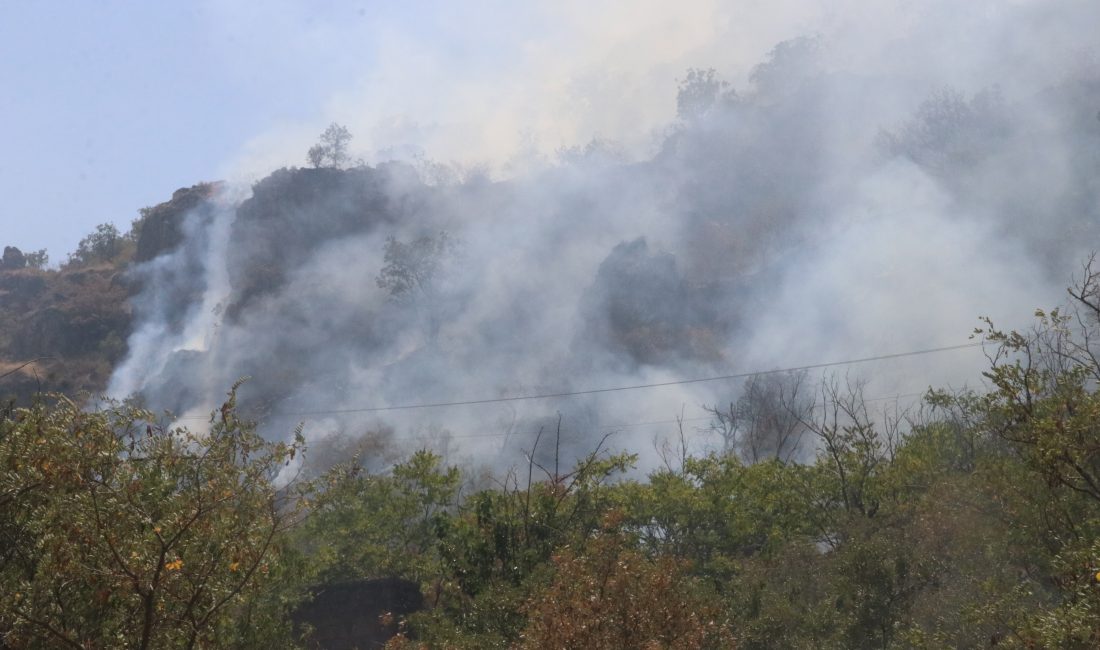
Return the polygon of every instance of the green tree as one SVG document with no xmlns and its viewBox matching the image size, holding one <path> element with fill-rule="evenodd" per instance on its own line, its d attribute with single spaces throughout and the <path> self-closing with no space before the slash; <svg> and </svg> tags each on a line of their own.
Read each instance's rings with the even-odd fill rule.
<svg viewBox="0 0 1100 650">
<path fill-rule="evenodd" d="M 229 647 L 242 642 L 289 645 L 291 637 L 278 591 L 288 566 L 282 554 L 282 533 L 301 517 L 301 486 L 292 483 L 276 489 L 276 478 L 302 449 L 301 437 L 291 444 L 266 442 L 235 414 L 233 394 L 205 432 L 155 427 L 153 414 L 118 405 L 89 413 L 61 396 L 53 404 L 6 412 L 0 422 L 0 605 L 0 643 L 8 647 L 53 648 L 172 648 Z"/>
<path fill-rule="evenodd" d="M 991 369 L 985 373 L 994 388 L 983 400 L 984 426 L 1006 449 L 1006 454 L 1025 468 L 1039 514 L 1036 518 L 1046 546 L 1044 556 L 1054 556 L 1044 570 L 1055 592 L 1055 604 L 1020 621 L 1021 637 L 1037 647 L 1090 648 L 1100 643 L 1100 554 L 1100 445 L 1100 392 L 1096 389 L 1100 370 L 1100 353 L 1096 345 L 1100 331 L 1100 276 L 1090 259 L 1081 281 L 1069 290 L 1074 302 L 1063 310 L 1037 311 L 1037 324 L 1031 331 L 1000 331 L 986 318 L 986 327 L 977 331 L 993 346 Z"/>
<path fill-rule="evenodd" d="M 438 571 L 438 552 L 436 546 L 436 531 L 441 519 L 454 508 L 461 477 L 457 468 L 442 466 L 439 456 L 421 449 L 387 474 L 374 474 L 364 471 L 357 461 L 334 468 L 321 481 L 325 488 L 318 496 L 311 515 L 295 536 L 300 546 L 310 558 L 320 581 L 338 581 L 361 578 L 400 577 L 420 581 Z"/>
<path fill-rule="evenodd" d="M 40 250 L 25 253 L 26 264 L 28 267 L 41 270 L 46 268 L 49 263 L 49 258 L 46 249 L 38 249 Z"/>
<path fill-rule="evenodd" d="M 77 250 L 69 255 L 69 264 L 83 265 L 101 262 L 107 262 L 116 258 L 124 249 L 127 241 L 113 224 L 105 223 L 97 226 L 95 231 L 80 240 Z"/>
<path fill-rule="evenodd" d="M 528 620 L 523 608 L 531 594 L 545 587 L 552 577 L 552 556 L 566 546 L 578 548 L 603 527 L 604 515 L 616 504 L 616 486 L 607 484 L 634 462 L 634 456 L 606 454 L 597 449 L 561 475 L 551 469 L 541 470 L 532 457 L 523 480 L 513 471 L 501 481 L 500 488 L 483 490 L 468 497 L 454 515 L 437 520 L 437 546 L 441 561 L 436 579 L 426 586 L 432 609 L 409 618 L 416 637 L 431 647 L 466 648 L 507 648 L 516 643 Z M 537 480 L 536 469 L 545 475 L 545 480 Z"/>
</svg>

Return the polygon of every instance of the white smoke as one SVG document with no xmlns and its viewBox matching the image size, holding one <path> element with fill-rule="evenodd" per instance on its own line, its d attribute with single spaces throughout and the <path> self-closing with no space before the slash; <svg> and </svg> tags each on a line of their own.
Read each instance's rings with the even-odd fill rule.
<svg viewBox="0 0 1100 650">
<path fill-rule="evenodd" d="M 237 377 L 254 376 L 241 395 L 272 435 L 285 434 L 300 419 L 317 438 L 393 428 L 392 444 L 444 446 L 455 459 L 511 461 L 561 415 L 567 456 L 586 452 L 604 431 L 619 430 L 616 445 L 656 457 L 649 442 L 679 412 L 701 425 L 702 407 L 735 398 L 740 382 L 708 382 L 544 400 L 377 412 L 371 408 L 509 397 L 657 383 L 842 360 L 964 343 L 981 314 L 1019 325 L 1038 306 L 1059 301 L 1061 287 L 1097 233 L 1100 72 L 1086 63 L 1100 7 L 1084 2 L 815 3 L 789 0 L 755 9 L 723 3 L 564 3 L 507 11 L 481 3 L 428 33 L 389 31 L 374 23 L 371 62 L 323 117 L 347 123 L 369 162 L 404 156 L 418 168 L 389 163 L 351 172 L 281 172 L 257 185 L 249 202 L 188 223 L 185 245 L 137 270 L 145 288 L 134 307 L 138 325 L 110 387 L 113 394 L 141 393 L 152 404 L 190 413 L 212 408 Z M 377 284 L 388 236 L 405 243 L 443 231 L 460 241 L 459 251 L 428 302 L 396 302 Z M 874 380 L 868 394 L 896 394 L 975 381 L 983 365 L 977 350 L 862 365 L 857 371 Z M 260 135 L 231 166 L 238 177 L 257 179 L 277 165 L 297 165 L 323 122 Z M 676 118 L 676 84 L 691 68 L 716 68 L 735 92 L 692 118 Z M 489 33 L 495 57 L 472 41 L 509 20 L 532 30 L 527 38 Z M 332 25 L 322 32 L 339 42 L 359 32 Z M 473 48 L 452 61 L 447 48 Z M 254 17 L 230 12 L 226 24 Z M 490 176 L 469 171 L 487 162 Z"/>
</svg>

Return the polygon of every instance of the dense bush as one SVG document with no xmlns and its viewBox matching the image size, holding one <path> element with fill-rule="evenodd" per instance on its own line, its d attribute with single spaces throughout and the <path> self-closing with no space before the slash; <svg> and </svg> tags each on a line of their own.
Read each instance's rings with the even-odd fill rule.
<svg viewBox="0 0 1100 650">
<path fill-rule="evenodd" d="M 827 382 L 815 406 L 797 405 L 816 456 L 803 462 L 737 455 L 739 447 L 701 456 L 681 454 L 642 480 L 630 472 L 634 457 L 595 451 L 568 471 L 542 469 L 535 460 L 487 488 L 463 492 L 466 476 L 423 450 L 383 471 L 356 457 L 304 483 L 285 483 L 303 443 L 266 443 L 235 415 L 233 395 L 204 432 L 160 428 L 152 414 L 117 405 L 88 411 L 61 397 L 0 416 L 0 633 L 8 647 L 292 647 L 303 631 L 290 628 L 292 604 L 321 585 L 364 584 L 383 578 L 412 580 L 421 586 L 427 609 L 384 624 L 400 631 L 392 647 L 505 648 L 789 648 L 1095 647 L 1100 640 L 1100 467 L 1097 441 L 1099 368 L 1087 345 L 1100 321 L 1095 275 L 1088 274 L 1073 312 L 1042 314 L 1035 330 L 1023 333 L 984 329 L 991 357 L 988 394 L 931 392 L 903 434 L 898 422 L 871 417 L 858 387 Z M 1070 316 L 1090 334 L 1083 339 L 1068 323 Z"/>
<path fill-rule="evenodd" d="M 267 443 L 235 415 L 232 396 L 206 432 L 159 428 L 152 414 L 118 405 L 88 413 L 65 398 L 5 413 L 0 421 L 0 638 L 5 647 L 140 648 L 224 647 L 242 642 L 288 644 L 291 636 L 285 624 L 285 608 L 274 592 L 288 566 L 283 562 L 282 535 L 301 513 L 294 489 L 273 487 L 274 478 L 300 449 L 300 444 Z"/>
</svg>

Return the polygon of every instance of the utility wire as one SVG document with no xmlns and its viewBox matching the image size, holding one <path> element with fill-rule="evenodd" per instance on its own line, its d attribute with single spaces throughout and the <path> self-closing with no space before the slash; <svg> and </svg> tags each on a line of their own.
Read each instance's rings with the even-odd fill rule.
<svg viewBox="0 0 1100 650">
<path fill-rule="evenodd" d="M 25 362 L 13 369 L 0 375 L 0 379 L 2 379 L 18 372 L 29 365 L 36 364 L 42 361 L 53 359 L 55 357 L 49 356 L 41 356 Z"/>
<path fill-rule="evenodd" d="M 680 424 L 690 422 L 709 422 L 714 420 L 714 416 L 708 416 L 627 423 L 616 423 L 597 426 L 594 430 L 588 432 L 574 431 L 572 433 L 591 437 L 596 433 L 613 433 L 620 430 L 646 426 Z M 442 437 L 448 440 L 485 438 L 522 437 L 534 436 L 540 433 L 538 429 L 526 431 L 510 431 L 487 433 L 461 434 L 451 433 Z M 925 395 L 927 391 L 914 391 L 916 392 L 898 393 L 862 399 L 864 403 L 892 400 L 898 400 Z M 433 438 L 428 434 L 407 434 L 405 435 L 393 435 L 386 437 L 395 440 L 421 440 Z"/>
<path fill-rule="evenodd" d="M 979 347 L 983 342 L 971 343 L 918 350 L 769 370 L 745 372 L 725 375 L 642 384 L 628 385 L 582 390 L 494 398 L 441 402 L 431 402 L 386 406 L 338 409 L 291 411 L 280 411 L 269 413 L 264 417 L 277 417 L 335 415 L 359 413 L 373 413 L 477 405 L 570 397 L 645 389 L 747 378 L 757 376 L 826 368 L 835 366 L 852 365 L 877 361 L 933 354 Z M 188 416 L 194 418 L 207 416 Z"/>
</svg>

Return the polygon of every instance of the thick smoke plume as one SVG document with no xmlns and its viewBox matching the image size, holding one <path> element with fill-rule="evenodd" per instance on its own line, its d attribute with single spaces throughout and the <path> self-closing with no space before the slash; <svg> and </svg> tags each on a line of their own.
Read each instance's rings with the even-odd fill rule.
<svg viewBox="0 0 1100 650">
<path fill-rule="evenodd" d="M 150 405 L 190 417 L 208 412 L 238 377 L 251 376 L 240 398 L 272 436 L 285 435 L 300 421 L 316 441 L 372 432 L 381 449 L 433 445 L 459 461 L 512 463 L 542 430 L 544 443 L 560 429 L 564 459 L 590 450 L 603 433 L 617 430 L 614 445 L 654 457 L 652 438 L 676 428 L 668 422 L 683 412 L 689 432 L 709 421 L 703 406 L 729 404 L 743 390 L 739 381 L 699 383 L 562 398 L 390 411 L 363 409 L 587 390 L 773 369 L 965 343 L 980 314 L 1011 325 L 1023 324 L 1033 308 L 1059 302 L 1062 289 L 1095 242 L 1100 215 L 1100 72 L 1090 46 L 1100 19 L 1096 3 L 1048 2 L 935 5 L 894 15 L 890 23 L 824 21 L 816 33 L 780 42 L 758 64 L 710 71 L 708 65 L 671 74 L 662 101 L 678 114 L 631 140 L 598 138 L 485 168 L 430 163 L 430 141 L 412 142 L 413 159 L 357 167 L 280 170 L 255 184 L 244 201 L 225 196 L 189 216 L 183 245 L 135 270 L 142 287 L 129 357 L 114 373 L 112 394 L 139 393 Z M 975 382 L 983 365 L 980 349 L 838 368 L 871 379 L 867 395 L 910 394 L 929 386 Z M 702 52 L 723 52 L 711 33 Z M 621 136 L 629 124 L 603 130 Z"/>
</svg>

